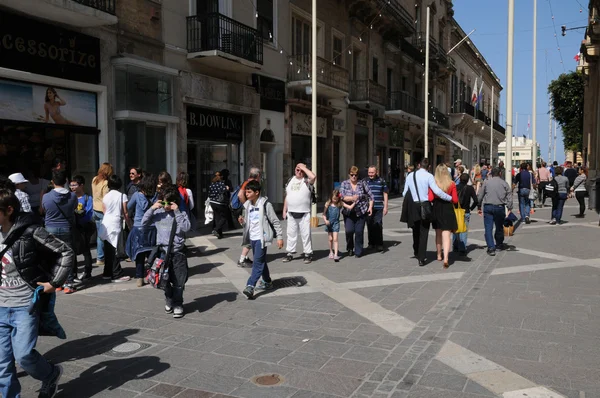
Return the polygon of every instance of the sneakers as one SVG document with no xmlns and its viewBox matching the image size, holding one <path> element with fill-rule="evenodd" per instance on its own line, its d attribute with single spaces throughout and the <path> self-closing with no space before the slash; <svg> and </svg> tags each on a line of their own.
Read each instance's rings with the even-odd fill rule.
<svg viewBox="0 0 600 398">
<path fill-rule="evenodd" d="M 38 398 L 51 398 L 55 396 L 57 391 L 58 384 L 62 375 L 63 371 L 62 366 L 58 365 L 53 365 L 54 367 L 53 373 L 51 378 L 48 382 L 43 382 L 39 392 Z"/>
<path fill-rule="evenodd" d="M 273 284 L 272 282 L 268 282 L 268 283 L 263 280 L 261 280 L 256 288 L 256 290 L 272 290 L 273 288 Z"/>
<path fill-rule="evenodd" d="M 247 296 L 248 299 L 253 299 L 254 293 L 254 289 L 252 286 L 248 286 L 244 289 L 243 294 Z"/>
<path fill-rule="evenodd" d="M 105 265 L 105 261 L 102 259 L 97 259 L 96 264 L 96 266 L 103 266 Z"/>
<path fill-rule="evenodd" d="M 310 264 L 312 261 L 312 253 L 310 254 L 306 254 L 304 258 L 304 264 Z"/>
<path fill-rule="evenodd" d="M 334 259 L 334 254 L 331 252 L 330 251 L 328 258 L 330 259 Z"/>
<path fill-rule="evenodd" d="M 139 287 L 143 287 L 144 285 L 144 279 L 142 278 L 136 278 L 136 286 Z"/>
<path fill-rule="evenodd" d="M 76 276 L 75 278 L 74 276 L 73 282 L 76 283 L 82 283 L 82 279 L 80 277 Z"/>
<path fill-rule="evenodd" d="M 77 278 L 82 282 L 87 281 L 93 278 L 91 273 L 83 273 Z"/>
<path fill-rule="evenodd" d="M 281 261 L 286 262 L 291 262 L 293 259 L 293 255 L 289 253 L 288 253 L 284 259 Z"/>
<path fill-rule="evenodd" d="M 495 250 L 500 251 L 508 250 L 509 248 L 507 244 L 503 243 L 501 243 L 495 247 Z"/>
<path fill-rule="evenodd" d="M 168 314 L 173 314 L 173 312 L 174 312 L 172 307 L 168 305 L 165 305 L 165 313 Z"/>
<path fill-rule="evenodd" d="M 354 255 L 354 250 L 350 249 L 347 253 L 349 257 L 355 256 Z"/>
<path fill-rule="evenodd" d="M 74 286 L 70 285 L 65 285 L 63 288 L 64 293 L 67 294 L 71 294 L 76 292 L 76 290 Z"/>
<path fill-rule="evenodd" d="M 184 311 L 182 307 L 178 306 L 174 308 L 173 314 L 173 318 L 182 318 L 184 315 Z"/>
<path fill-rule="evenodd" d="M 333 258 L 335 262 L 339 262 L 340 258 L 340 257 L 336 255 L 336 256 L 333 257 Z"/>
<path fill-rule="evenodd" d="M 550 225 L 556 225 L 557 223 L 556 219 L 553 219 L 550 221 Z"/>
<path fill-rule="evenodd" d="M 113 278 L 112 281 L 113 283 L 117 283 L 126 282 L 131 280 L 131 277 L 127 276 L 121 276 L 123 277 Z"/>
<path fill-rule="evenodd" d="M 245 257 L 244 260 L 238 260 L 237 265 L 239 267 L 243 268 L 247 268 L 252 267 L 252 260 L 251 260 L 247 257 Z"/>
<path fill-rule="evenodd" d="M 525 219 L 525 223 L 528 224 L 532 223 L 531 222 L 530 217 L 526 217 Z"/>
<path fill-rule="evenodd" d="M 487 252 L 488 255 L 491 256 L 495 256 L 496 254 L 496 250 L 494 249 L 488 249 Z"/>
<path fill-rule="evenodd" d="M 213 230 L 212 233 L 212 235 L 218 238 L 219 238 L 219 233 L 215 230 Z"/>
</svg>

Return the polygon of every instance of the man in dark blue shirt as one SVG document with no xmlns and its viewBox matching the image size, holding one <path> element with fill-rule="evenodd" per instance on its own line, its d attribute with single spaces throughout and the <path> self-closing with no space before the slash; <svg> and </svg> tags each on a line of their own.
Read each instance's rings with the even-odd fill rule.
<svg viewBox="0 0 600 398">
<path fill-rule="evenodd" d="M 519 208 L 521 217 L 521 221 L 527 223 L 525 224 L 530 224 L 530 201 L 529 196 L 532 185 L 533 178 L 531 173 L 527 170 L 527 163 L 522 163 L 520 166 L 520 171 L 515 176 L 515 185 L 518 184 L 518 192 Z"/>
<path fill-rule="evenodd" d="M 376 248 L 379 252 L 384 252 L 383 239 L 383 216 L 387 214 L 388 210 L 388 195 L 389 189 L 384 179 L 378 176 L 377 170 L 376 166 L 373 165 L 368 168 L 368 177 L 366 180 L 374 197 L 373 211 L 371 216 L 368 217 L 367 223 L 369 248 Z"/>
</svg>

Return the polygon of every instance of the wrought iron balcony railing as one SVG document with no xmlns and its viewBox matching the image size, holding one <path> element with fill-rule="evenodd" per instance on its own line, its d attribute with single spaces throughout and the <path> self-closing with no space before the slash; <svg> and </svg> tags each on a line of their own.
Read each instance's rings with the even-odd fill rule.
<svg viewBox="0 0 600 398">
<path fill-rule="evenodd" d="M 217 13 L 211 13 L 207 14 L 187 17 L 187 48 L 189 53 L 217 50 L 246 60 L 255 63 L 263 65 L 263 40 L 259 31 L 221 14 Z"/>
<path fill-rule="evenodd" d="M 436 123 L 441 126 L 448 128 L 449 128 L 449 121 L 447 116 L 436 108 L 435 107 L 431 107 L 429 113 L 429 120 Z"/>
<path fill-rule="evenodd" d="M 376 104 L 385 105 L 386 101 L 386 88 L 383 86 L 371 80 L 354 80 L 350 82 L 350 101 L 368 101 L 376 103 Z"/>
<path fill-rule="evenodd" d="M 317 82 L 345 92 L 349 92 L 349 72 L 344 68 L 320 57 L 317 57 Z M 303 81 L 311 79 L 311 55 L 293 55 L 289 57 L 288 72 L 288 81 Z"/>
<path fill-rule="evenodd" d="M 115 15 L 115 10 L 116 0 L 73 0 L 77 3 L 105 12 L 110 14 Z"/>
<path fill-rule="evenodd" d="M 409 95 L 405 92 L 391 92 L 388 98 L 388 102 L 385 110 L 400 110 L 422 118 L 424 117 L 424 105 L 423 101 L 417 99 Z"/>
<path fill-rule="evenodd" d="M 504 136 L 505 134 L 505 128 L 498 123 L 494 121 L 493 126 L 494 130 L 495 130 L 502 133 Z"/>
</svg>

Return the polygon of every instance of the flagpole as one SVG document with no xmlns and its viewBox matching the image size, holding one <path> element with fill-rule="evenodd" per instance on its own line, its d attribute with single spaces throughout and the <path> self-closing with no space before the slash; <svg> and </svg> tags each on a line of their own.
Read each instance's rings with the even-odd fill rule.
<svg viewBox="0 0 600 398">
<path fill-rule="evenodd" d="M 428 5 L 426 13 L 426 34 L 425 63 L 424 96 L 424 124 L 425 122 L 424 131 L 424 150 L 425 152 L 424 157 L 427 158 L 429 157 L 428 139 L 429 109 L 429 98 L 428 94 L 429 88 L 429 70 L 430 34 L 430 8 Z"/>
<path fill-rule="evenodd" d="M 536 130 L 536 91 L 537 87 L 536 83 L 537 61 L 537 0 L 533 0 L 533 68 L 533 82 L 532 105 L 532 141 L 534 154 L 532 158 L 532 167 L 534 171 L 537 170 L 537 161 Z"/>
<path fill-rule="evenodd" d="M 493 138 L 494 112 L 494 85 L 492 82 L 492 87 L 491 108 L 491 113 L 490 134 L 490 157 L 489 164 L 493 165 Z"/>
<path fill-rule="evenodd" d="M 513 110 L 513 72 L 514 64 L 513 60 L 514 52 L 514 0 L 508 0 L 508 29 L 507 52 L 507 76 L 506 129 L 506 159 L 508 164 L 505 167 L 505 179 L 507 183 L 512 184 L 512 152 Z"/>
</svg>

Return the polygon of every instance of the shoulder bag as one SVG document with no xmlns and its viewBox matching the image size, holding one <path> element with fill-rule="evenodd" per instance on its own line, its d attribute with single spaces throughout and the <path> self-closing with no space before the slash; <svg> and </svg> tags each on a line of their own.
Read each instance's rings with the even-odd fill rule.
<svg viewBox="0 0 600 398">
<path fill-rule="evenodd" d="M 533 180 L 533 176 L 530 172 L 530 190 L 529 197 L 527 197 L 531 200 L 537 200 L 538 198 L 538 192 L 536 188 L 534 186 Z"/>
<path fill-rule="evenodd" d="M 422 221 L 431 221 L 433 214 L 432 206 L 431 202 L 427 201 L 422 202 L 420 197 L 417 185 L 416 175 L 416 171 L 413 173 L 414 185 L 417 196 L 420 213 L 420 217 Z"/>
<path fill-rule="evenodd" d="M 461 207 L 461 197 L 459 194 L 458 201 L 458 207 L 455 207 L 454 210 L 457 222 L 457 227 L 456 231 L 453 232 L 457 233 L 462 233 L 467 232 L 467 226 L 465 220 L 465 214 L 466 210 Z M 462 195 L 466 189 L 466 185 L 461 191 Z"/>
<path fill-rule="evenodd" d="M 161 258 L 160 253 L 160 247 L 155 247 L 151 253 L 148 259 L 146 274 L 146 281 L 154 288 L 164 289 L 169 280 L 169 270 L 172 251 L 177 227 L 176 219 L 174 215 L 167 250 L 164 259 Z"/>
</svg>

